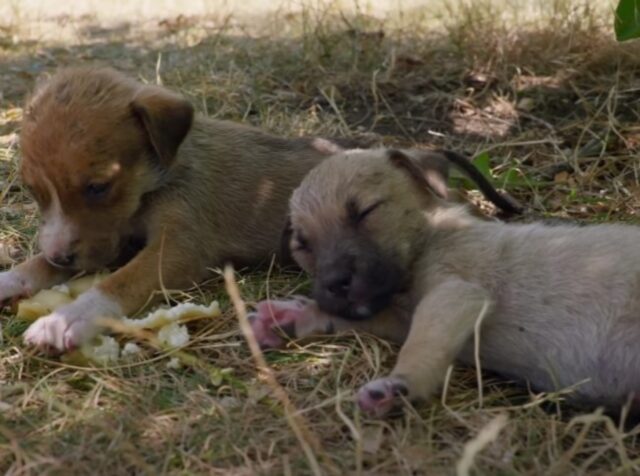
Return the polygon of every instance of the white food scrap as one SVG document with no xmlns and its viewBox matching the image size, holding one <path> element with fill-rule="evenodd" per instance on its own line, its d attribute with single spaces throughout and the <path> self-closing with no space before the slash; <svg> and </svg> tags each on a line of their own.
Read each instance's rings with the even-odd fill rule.
<svg viewBox="0 0 640 476">
<path fill-rule="evenodd" d="M 190 336 L 189 335 L 188 330 L 185 325 L 180 325 L 176 322 L 175 322 L 162 327 L 159 331 L 157 337 L 159 342 L 163 345 L 174 348 L 185 346 L 189 341 Z"/>
<path fill-rule="evenodd" d="M 95 338 L 93 342 L 84 345 L 80 347 L 80 351 L 87 359 L 96 364 L 101 365 L 106 365 L 118 361 L 120 354 L 120 347 L 117 341 L 113 337 L 101 335 Z"/>
<path fill-rule="evenodd" d="M 173 357 L 167 362 L 166 367 L 169 369 L 178 369 L 181 367 L 181 363 L 179 359 L 175 357 Z"/>
<path fill-rule="evenodd" d="M 70 295 L 70 291 L 68 286 L 66 285 L 68 284 L 58 284 L 60 285 L 55 285 L 51 287 L 51 290 L 56 291 L 63 293 L 67 295 Z"/>
<path fill-rule="evenodd" d="M 123 346 L 122 350 L 121 355 L 122 358 L 135 356 L 140 354 L 142 352 L 142 348 L 140 346 L 133 342 L 128 342 Z"/>
<path fill-rule="evenodd" d="M 161 308 L 151 312 L 143 318 L 135 319 L 124 318 L 122 323 L 137 329 L 158 329 L 175 322 L 184 322 L 196 319 L 210 317 L 218 317 L 220 313 L 218 301 L 212 301 L 208 306 L 189 303 L 182 303 L 170 308 Z"/>
</svg>

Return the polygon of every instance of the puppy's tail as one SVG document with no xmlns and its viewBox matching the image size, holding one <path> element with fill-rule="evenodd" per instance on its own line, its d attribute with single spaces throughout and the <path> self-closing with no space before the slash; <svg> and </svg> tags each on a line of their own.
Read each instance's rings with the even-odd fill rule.
<svg viewBox="0 0 640 476">
<path fill-rule="evenodd" d="M 472 163 L 467 157 L 452 151 L 443 149 L 436 151 L 443 155 L 446 159 L 469 177 L 478 187 L 485 197 L 502 210 L 505 214 L 511 215 L 522 214 L 525 209 L 512 198 L 498 192 L 490 182 Z"/>
</svg>

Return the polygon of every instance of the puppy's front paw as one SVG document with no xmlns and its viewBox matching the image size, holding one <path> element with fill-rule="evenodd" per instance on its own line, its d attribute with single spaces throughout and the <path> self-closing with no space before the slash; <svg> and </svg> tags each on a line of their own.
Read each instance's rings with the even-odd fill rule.
<svg viewBox="0 0 640 476">
<path fill-rule="evenodd" d="M 120 307 L 114 300 L 95 289 L 93 289 L 81 295 L 75 302 L 58 309 L 54 312 L 37 320 L 27 330 L 24 335 L 24 340 L 27 344 L 32 345 L 43 351 L 56 351 L 61 352 L 73 349 L 86 342 L 96 335 L 99 329 L 96 321 L 100 318 L 116 318 L 121 316 Z"/>
<path fill-rule="evenodd" d="M 296 323 L 305 318 L 309 307 L 312 301 L 303 297 L 297 297 L 289 300 L 267 300 L 259 302 L 256 307 L 256 311 L 249 316 L 252 329 L 257 341 L 263 349 L 283 347 L 286 342 L 286 337 L 293 338 L 299 337 L 296 332 L 297 327 Z"/>
<path fill-rule="evenodd" d="M 360 388 L 357 394 L 357 402 L 360 408 L 363 412 L 375 417 L 381 417 L 400 406 L 402 402 L 402 397 L 408 396 L 409 392 L 407 384 L 403 378 L 390 376 L 371 381 Z"/>
<path fill-rule="evenodd" d="M 83 331 L 86 326 L 85 319 L 78 318 L 74 320 L 71 313 L 64 308 L 61 309 L 39 319 L 28 328 L 24 335 L 24 341 L 28 344 L 38 348 L 40 350 L 53 353 L 72 349 L 76 347 L 81 328 Z"/>
<path fill-rule="evenodd" d="M 32 292 L 25 279 L 15 271 L 8 271 L 0 273 L 0 308 L 10 304 L 18 299 L 29 296 Z"/>
</svg>

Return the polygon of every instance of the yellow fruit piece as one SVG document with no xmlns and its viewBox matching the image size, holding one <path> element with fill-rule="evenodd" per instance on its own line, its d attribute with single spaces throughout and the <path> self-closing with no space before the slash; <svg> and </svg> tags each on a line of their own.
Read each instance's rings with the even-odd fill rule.
<svg viewBox="0 0 640 476">
<path fill-rule="evenodd" d="M 106 272 L 81 277 L 64 284 L 40 291 L 30 298 L 23 300 L 18 303 L 16 315 L 19 318 L 29 321 L 34 321 L 39 318 L 50 313 L 56 309 L 62 306 L 70 303 L 81 294 L 88 290 L 106 277 Z"/>
<path fill-rule="evenodd" d="M 19 302 L 16 314 L 17 317 L 28 321 L 34 321 L 40 317 L 51 313 L 56 309 L 73 301 L 73 298 L 64 292 L 50 289 L 46 289 L 40 291 L 32 297 Z"/>
<path fill-rule="evenodd" d="M 89 275 L 78 278 L 68 282 L 66 285 L 69 291 L 70 296 L 75 299 L 81 294 L 88 290 L 97 284 L 104 279 L 108 275 L 105 273 L 99 273 L 97 274 Z"/>
<path fill-rule="evenodd" d="M 90 342 L 83 345 L 78 349 L 66 353 L 61 356 L 61 361 L 69 365 L 82 366 L 88 366 L 92 364 L 98 366 L 106 366 L 114 363 L 119 360 L 121 351 L 120 346 L 116 340 L 110 336 L 105 336 L 101 335 L 96 337 Z"/>
<path fill-rule="evenodd" d="M 176 348 L 184 346 L 189 343 L 190 337 L 188 331 L 185 325 L 180 325 L 176 322 L 162 326 L 158 332 L 157 337 L 159 342 L 164 346 L 171 348 Z"/>
<path fill-rule="evenodd" d="M 81 350 L 77 349 L 66 353 L 60 356 L 60 360 L 64 363 L 70 365 L 82 367 L 86 367 L 90 365 L 91 361 L 83 354 Z"/>
<path fill-rule="evenodd" d="M 135 319 L 124 318 L 122 323 L 135 329 L 144 329 L 153 330 L 158 329 L 176 322 L 187 322 L 193 320 L 220 316 L 219 306 L 217 301 L 213 301 L 208 306 L 189 303 L 182 303 L 170 308 L 160 308 L 150 313 L 143 318 Z"/>
</svg>

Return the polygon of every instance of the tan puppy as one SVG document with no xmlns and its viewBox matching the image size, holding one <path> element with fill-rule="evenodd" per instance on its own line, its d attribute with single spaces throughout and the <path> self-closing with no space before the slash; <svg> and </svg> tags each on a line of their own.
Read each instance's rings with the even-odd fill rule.
<svg viewBox="0 0 640 476">
<path fill-rule="evenodd" d="M 278 247 L 286 216 L 287 200 L 304 175 L 322 159 L 339 148 L 332 143 L 321 139 L 282 139 L 253 128 L 194 115 L 193 107 L 184 99 L 163 88 L 143 85 L 111 69 L 80 68 L 62 70 L 39 87 L 27 103 L 21 136 L 23 181 L 37 201 L 42 215 L 39 243 L 42 253 L 0 276 L 0 302 L 11 300 L 64 281 L 77 271 L 93 271 L 107 266 L 118 270 L 75 302 L 35 322 L 24 335 L 27 342 L 43 348 L 68 349 L 94 335 L 96 318 L 135 313 L 160 289 L 185 289 L 205 278 L 208 269 L 229 260 L 246 265 L 267 261 Z"/>
<path fill-rule="evenodd" d="M 279 346 L 284 342 L 277 328 L 294 337 L 351 328 L 361 329 L 403 343 L 395 368 L 390 375 L 366 384 L 357 394 L 361 409 L 379 416 L 389 411 L 403 394 L 410 399 L 426 399 L 439 389 L 447 368 L 456 359 L 474 365 L 474 327 L 482 322 L 479 352 L 481 366 L 531 383 L 536 390 L 549 391 L 576 385 L 575 401 L 617 408 L 631 398 L 638 402 L 640 382 L 640 227 L 610 224 L 582 227 L 488 222 L 473 217 L 465 208 L 443 202 L 444 181 L 438 172 L 400 151 L 348 151 L 324 161 L 307 176 L 291 198 L 292 249 L 299 264 L 314 275 L 313 301 L 303 299 L 261 302 L 252 320 L 255 333 L 264 347 Z"/>
</svg>

